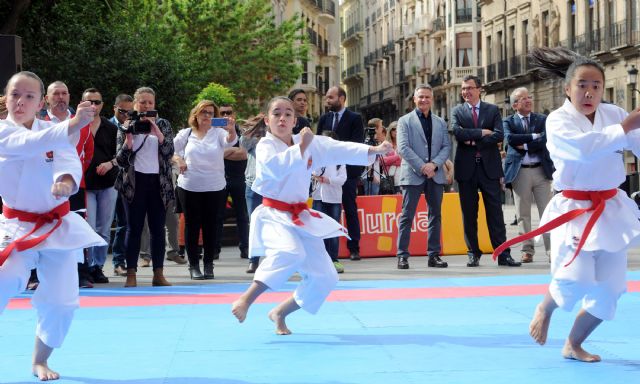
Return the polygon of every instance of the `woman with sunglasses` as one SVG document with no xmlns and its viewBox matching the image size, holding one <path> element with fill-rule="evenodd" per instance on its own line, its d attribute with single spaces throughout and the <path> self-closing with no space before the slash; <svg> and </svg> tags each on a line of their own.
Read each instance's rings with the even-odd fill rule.
<svg viewBox="0 0 640 384">
<path fill-rule="evenodd" d="M 216 246 L 216 225 L 218 214 L 224 210 L 226 199 L 226 185 L 224 161 L 224 149 L 234 145 L 238 140 L 233 116 L 226 117 L 226 126 L 212 126 L 213 117 L 220 117 L 219 108 L 212 101 L 202 100 L 192 110 L 188 119 L 189 127 L 178 132 L 174 141 L 175 149 L 174 161 L 178 164 L 179 170 L 177 194 L 184 214 L 185 224 L 185 242 L 191 280 L 214 279 L 213 263 Z M 199 235 L 202 229 L 204 275 L 200 269 L 198 245 Z"/>
</svg>

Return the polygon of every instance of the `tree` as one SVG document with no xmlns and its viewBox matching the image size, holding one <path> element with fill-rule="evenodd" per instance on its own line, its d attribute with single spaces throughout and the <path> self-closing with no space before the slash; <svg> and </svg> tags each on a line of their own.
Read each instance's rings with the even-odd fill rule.
<svg viewBox="0 0 640 384">
<path fill-rule="evenodd" d="M 168 30 L 170 36 L 176 36 L 183 55 L 190 58 L 189 76 L 195 83 L 206 84 L 213 82 L 222 84 L 230 88 L 238 100 L 236 107 L 241 114 L 254 114 L 263 102 L 278 94 L 284 94 L 292 86 L 302 73 L 302 68 L 300 63 L 307 60 L 308 50 L 303 31 L 303 24 L 297 16 L 276 26 L 274 22 L 271 0 L 172 0 L 165 2 L 162 11 L 162 23 Z"/>
<path fill-rule="evenodd" d="M 202 100 L 209 100 L 214 102 L 218 106 L 228 105 L 232 105 L 236 104 L 236 99 L 232 92 L 228 88 L 216 83 L 211 83 L 201 91 L 196 98 L 193 104 L 195 105 Z"/>
</svg>

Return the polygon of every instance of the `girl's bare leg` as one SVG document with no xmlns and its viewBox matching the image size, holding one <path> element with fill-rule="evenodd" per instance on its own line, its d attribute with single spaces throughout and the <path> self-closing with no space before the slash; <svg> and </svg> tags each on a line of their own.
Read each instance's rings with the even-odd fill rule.
<svg viewBox="0 0 640 384">
<path fill-rule="evenodd" d="M 42 381 L 55 380 L 59 379 L 60 375 L 54 371 L 49 368 L 47 362 L 53 350 L 53 349 L 42 342 L 39 337 L 36 336 L 35 341 L 34 353 L 33 356 L 32 371 L 35 376 Z"/>
<path fill-rule="evenodd" d="M 232 303 L 232 313 L 239 321 L 241 324 L 245 319 L 249 308 L 257 298 L 261 294 L 269 288 L 266 285 L 259 281 L 254 280 L 251 285 L 237 300 Z"/>
<path fill-rule="evenodd" d="M 592 315 L 583 309 L 581 309 L 577 316 L 569 336 L 565 343 L 562 353 L 563 357 L 569 359 L 573 359 L 585 362 L 598 362 L 602 360 L 599 355 L 591 354 L 586 351 L 582 348 L 582 344 L 591 333 L 601 324 L 602 320 Z"/>
<path fill-rule="evenodd" d="M 543 345 L 546 343 L 550 320 L 554 310 L 558 307 L 548 291 L 542 301 L 537 306 L 532 320 L 530 324 L 530 335 L 538 344 Z"/>
<path fill-rule="evenodd" d="M 276 325 L 276 334 L 281 335 L 288 335 L 292 333 L 286 325 L 285 320 L 287 315 L 297 310 L 301 307 L 297 304 L 292 296 L 284 301 L 271 311 L 269 313 L 269 317 Z"/>
</svg>

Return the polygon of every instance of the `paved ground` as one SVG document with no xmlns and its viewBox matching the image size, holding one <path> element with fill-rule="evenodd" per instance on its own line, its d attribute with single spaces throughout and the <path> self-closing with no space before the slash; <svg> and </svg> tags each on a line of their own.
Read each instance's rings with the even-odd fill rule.
<svg viewBox="0 0 640 384">
<path fill-rule="evenodd" d="M 548 263 L 544 255 L 544 249 L 541 243 L 536 245 L 536 256 L 534 262 L 517 268 L 511 267 L 498 267 L 496 263 L 492 261 L 490 255 L 483 255 L 480 268 L 466 268 L 467 255 L 446 256 L 445 260 L 449 263 L 449 268 L 445 269 L 426 268 L 426 257 L 415 257 L 410 259 L 411 268 L 407 270 L 397 270 L 395 257 L 366 258 L 356 262 L 344 259 L 345 272 L 339 276 L 342 281 L 359 280 L 378 280 L 411 279 L 443 277 L 475 277 L 488 276 L 545 274 L 549 272 Z M 188 284 L 244 283 L 250 281 L 252 276 L 245 273 L 248 262 L 240 258 L 238 249 L 233 247 L 225 247 L 221 254 L 221 258 L 215 264 L 215 281 L 191 281 L 188 272 L 186 265 L 178 265 L 170 261 L 166 261 L 165 268 L 165 274 L 172 283 L 181 285 Z M 506 205 L 504 209 L 505 221 L 507 225 L 507 237 L 511 238 L 517 236 L 517 227 L 509 224 L 513 221 L 515 209 L 513 205 Z M 105 267 L 105 273 L 110 279 L 110 283 L 102 286 L 117 287 L 124 285 L 125 277 L 114 277 L 112 273 L 111 261 L 109 259 Z M 629 270 L 640 270 L 640 249 L 636 248 L 631 250 L 629 254 Z M 152 273 L 151 268 L 139 268 L 138 277 L 139 286 L 150 284 Z M 520 254 L 518 245 L 512 252 L 514 259 L 519 260 Z M 538 223 L 536 210 L 532 209 L 534 225 Z"/>
</svg>

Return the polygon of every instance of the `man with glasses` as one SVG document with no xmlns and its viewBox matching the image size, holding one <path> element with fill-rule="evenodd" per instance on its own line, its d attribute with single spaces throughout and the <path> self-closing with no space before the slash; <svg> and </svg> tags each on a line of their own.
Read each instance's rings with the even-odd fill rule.
<svg viewBox="0 0 640 384">
<path fill-rule="evenodd" d="M 96 108 L 96 114 L 89 126 L 94 145 L 94 153 L 90 164 L 85 173 L 87 220 L 93 229 L 109 244 L 111 236 L 111 227 L 113 219 L 117 195 L 114 185 L 118 170 L 117 164 L 115 159 L 116 149 L 117 127 L 106 118 L 99 115 L 103 105 L 101 92 L 94 88 L 89 88 L 82 93 L 82 101 L 90 101 Z M 91 247 L 88 251 L 89 271 L 93 283 L 109 283 L 108 278 L 104 275 L 103 270 L 108 251 L 108 245 Z"/>
<path fill-rule="evenodd" d="M 115 211 L 115 220 L 116 224 L 112 247 L 112 261 L 114 268 L 114 275 L 119 276 L 126 276 L 125 236 L 126 234 L 127 220 L 121 195 L 118 193 L 117 195 Z M 115 114 L 110 120 L 114 125 L 118 126 L 124 123 L 127 119 L 128 114 L 133 108 L 133 97 L 127 94 L 121 94 L 116 97 L 113 109 Z"/>
<path fill-rule="evenodd" d="M 245 149 L 239 146 L 239 141 L 233 147 L 225 148 L 224 154 L 225 172 L 227 196 L 231 197 L 233 207 L 236 219 L 236 227 L 239 243 L 240 256 L 244 259 L 248 258 L 249 221 L 245 193 L 246 188 L 245 179 L 245 172 L 247 164 L 247 153 Z M 216 244 L 216 252 L 213 259 L 218 259 L 221 251 L 224 221 L 225 217 L 223 209 L 218 214 Z M 219 112 L 221 117 L 235 117 L 233 105 L 220 105 Z M 236 133 L 239 138 L 241 134 L 238 126 L 236 124 Z"/>
<path fill-rule="evenodd" d="M 529 94 L 527 88 L 521 87 L 515 89 L 510 96 L 510 102 L 516 113 L 504 119 L 503 126 L 505 139 L 508 145 L 504 171 L 505 184 L 511 183 L 513 189 L 520 234 L 529 233 L 531 229 L 531 206 L 534 199 L 540 216 L 550 200 L 552 195 L 551 188 L 552 175 L 554 170 L 552 161 L 546 146 L 546 133 L 545 129 L 546 115 L 532 112 L 533 99 Z M 521 263 L 532 263 L 535 252 L 533 239 L 523 241 Z M 544 234 L 543 239 L 546 252 L 549 255 L 550 243 L 549 234 Z"/>
<path fill-rule="evenodd" d="M 497 106 L 480 101 L 481 81 L 477 76 L 467 75 L 462 80 L 461 95 L 465 102 L 456 106 L 452 111 L 452 129 L 457 142 L 457 148 L 455 156 L 455 178 L 458 183 L 466 246 L 468 250 L 468 267 L 478 267 L 482 253 L 478 241 L 478 206 L 479 202 L 478 189 L 482 194 L 490 239 L 494 249 L 506 241 L 506 231 L 502 209 L 500 180 L 503 176 L 502 164 L 498 144 L 503 141 L 502 119 Z M 513 267 L 521 266 L 510 255 L 510 250 L 506 249 L 498 258 L 498 264 Z"/>
</svg>

